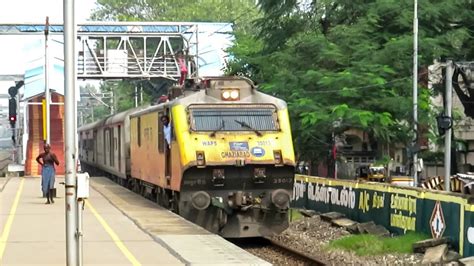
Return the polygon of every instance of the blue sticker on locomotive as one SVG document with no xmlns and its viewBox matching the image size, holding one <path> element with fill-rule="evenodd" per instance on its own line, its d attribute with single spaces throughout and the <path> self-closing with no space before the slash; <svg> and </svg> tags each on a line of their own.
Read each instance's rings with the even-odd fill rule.
<svg viewBox="0 0 474 266">
<path fill-rule="evenodd" d="M 254 147 L 253 149 L 252 147 L 251 153 L 256 157 L 261 157 L 265 155 L 265 150 L 263 148 L 259 147 Z"/>
<path fill-rule="evenodd" d="M 229 142 L 230 148 L 230 150 L 235 151 L 247 151 L 249 150 L 249 146 L 247 142 Z"/>
</svg>

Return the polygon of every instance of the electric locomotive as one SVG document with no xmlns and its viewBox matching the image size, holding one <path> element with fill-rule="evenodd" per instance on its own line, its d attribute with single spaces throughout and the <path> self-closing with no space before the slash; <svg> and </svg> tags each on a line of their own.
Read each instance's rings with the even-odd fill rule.
<svg viewBox="0 0 474 266">
<path fill-rule="evenodd" d="M 129 157 L 129 174 L 119 181 L 135 191 L 153 199 L 187 219 L 215 233 L 227 238 L 267 236 L 280 233 L 288 227 L 288 212 L 294 179 L 295 160 L 289 118 L 286 103 L 282 100 L 258 91 L 250 80 L 242 77 L 214 77 L 203 80 L 196 89 L 188 90 L 176 89 L 169 101 L 142 109 L 128 112 L 125 120 L 129 121 L 128 133 Z M 170 142 L 166 139 L 162 117 L 167 117 L 170 122 Z M 114 145 L 114 140 L 104 143 Z M 99 149 L 108 150 L 99 145 Z M 91 130 L 90 126 L 83 129 Z"/>
</svg>

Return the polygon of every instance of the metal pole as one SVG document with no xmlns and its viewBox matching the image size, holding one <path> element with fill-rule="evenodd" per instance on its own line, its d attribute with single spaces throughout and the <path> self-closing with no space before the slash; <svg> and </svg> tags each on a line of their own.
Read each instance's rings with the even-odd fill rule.
<svg viewBox="0 0 474 266">
<path fill-rule="evenodd" d="M 85 203 L 83 199 L 78 199 L 77 202 L 77 211 L 78 209 L 77 218 L 78 218 L 77 223 L 77 227 L 78 227 L 77 231 L 78 243 L 79 241 L 78 250 L 78 265 L 83 265 L 83 249 L 82 245 L 83 233 L 83 224 L 82 220 L 83 214 L 83 208 Z"/>
<path fill-rule="evenodd" d="M 417 88 L 418 80 L 418 62 L 417 58 L 418 52 L 418 25 L 417 4 L 417 0 L 414 0 L 414 12 L 413 31 L 414 35 L 413 40 L 413 96 L 413 126 L 415 137 L 413 153 L 413 171 L 414 187 L 418 186 L 418 171 L 417 167 L 418 161 L 417 149 L 418 139 L 418 132 L 417 128 L 418 120 L 417 114 L 418 102 L 418 92 Z"/>
<path fill-rule="evenodd" d="M 115 103 L 114 96 L 115 98 L 114 89 L 114 84 L 110 87 L 112 87 L 111 92 L 112 97 L 111 98 L 110 110 L 110 114 L 113 115 L 114 113 L 114 109 L 115 109 L 114 107 Z"/>
<path fill-rule="evenodd" d="M 450 192 L 450 186 L 451 164 L 451 135 L 452 125 L 448 128 L 445 133 L 445 141 L 444 162 L 445 190 Z M 451 118 L 452 112 L 452 85 L 453 67 L 452 60 L 447 60 L 446 67 L 445 80 L 445 84 L 446 104 L 445 113 L 447 117 Z"/>
<path fill-rule="evenodd" d="M 199 27 L 200 26 L 196 25 L 196 77 L 199 78 L 199 36 Z M 190 73 L 190 72 L 191 71 L 187 72 Z"/>
<path fill-rule="evenodd" d="M 78 265 L 78 247 L 76 231 L 77 231 L 77 214 L 76 191 L 76 183 L 75 154 L 75 145 L 76 135 L 74 131 L 74 123 L 71 123 L 77 118 L 74 117 L 76 105 L 75 98 L 75 84 L 76 80 L 75 55 L 76 27 L 74 15 L 74 0 L 63 0 L 64 34 L 64 64 L 65 98 L 65 117 L 64 121 L 65 125 L 65 162 L 66 170 L 65 180 L 66 216 L 66 255 L 68 266 Z"/>
<path fill-rule="evenodd" d="M 46 17 L 45 38 L 45 68 L 44 72 L 45 76 L 45 96 L 46 106 L 45 110 L 46 128 L 42 130 L 46 130 L 46 140 L 45 138 L 46 143 L 50 143 L 50 98 L 49 79 L 48 70 L 49 66 L 48 53 L 48 45 L 49 23 L 49 17 Z"/>
<path fill-rule="evenodd" d="M 143 104 L 143 84 L 140 84 L 140 104 Z"/>
<path fill-rule="evenodd" d="M 135 107 L 138 107 L 138 91 L 137 86 L 139 85 L 135 85 L 135 95 L 134 93 L 135 99 Z"/>
<path fill-rule="evenodd" d="M 80 113 L 80 126 L 84 125 L 84 114 L 82 110 Z"/>
</svg>

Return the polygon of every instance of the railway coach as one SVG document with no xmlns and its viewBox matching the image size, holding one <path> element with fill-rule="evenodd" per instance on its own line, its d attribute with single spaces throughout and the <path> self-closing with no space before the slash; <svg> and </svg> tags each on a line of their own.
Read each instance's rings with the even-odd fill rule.
<svg viewBox="0 0 474 266">
<path fill-rule="evenodd" d="M 198 90 L 181 90 L 169 101 L 153 106 L 128 111 L 84 127 L 79 130 L 81 141 L 81 165 L 104 171 L 138 193 L 156 200 L 159 204 L 176 212 L 187 219 L 227 238 L 266 236 L 279 233 L 288 227 L 288 211 L 294 176 L 295 163 L 290 124 L 286 103 L 282 100 L 258 91 L 249 79 L 238 77 L 213 77 L 202 80 Z M 106 156 L 121 158 L 120 171 L 110 170 L 111 161 L 100 157 L 102 153 Z M 162 116 L 170 120 L 171 136 L 169 146 L 165 137 Z M 92 159 L 103 161 L 90 165 Z M 99 157 L 91 159 L 91 153 Z"/>
</svg>

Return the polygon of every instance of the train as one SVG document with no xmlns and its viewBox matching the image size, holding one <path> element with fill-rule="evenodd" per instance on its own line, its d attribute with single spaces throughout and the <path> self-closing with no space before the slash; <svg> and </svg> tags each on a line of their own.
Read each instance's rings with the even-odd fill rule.
<svg viewBox="0 0 474 266">
<path fill-rule="evenodd" d="M 261 92 L 249 78 L 232 77 L 205 77 L 189 86 L 172 87 L 166 99 L 157 104 L 134 108 L 78 128 L 79 148 L 79 158 L 82 170 L 94 175 L 99 174 L 108 176 L 118 183 L 152 200 L 211 232 L 226 238 L 244 238 L 277 235 L 289 226 L 288 215 L 296 165 L 287 104 L 284 100 Z"/>
</svg>

